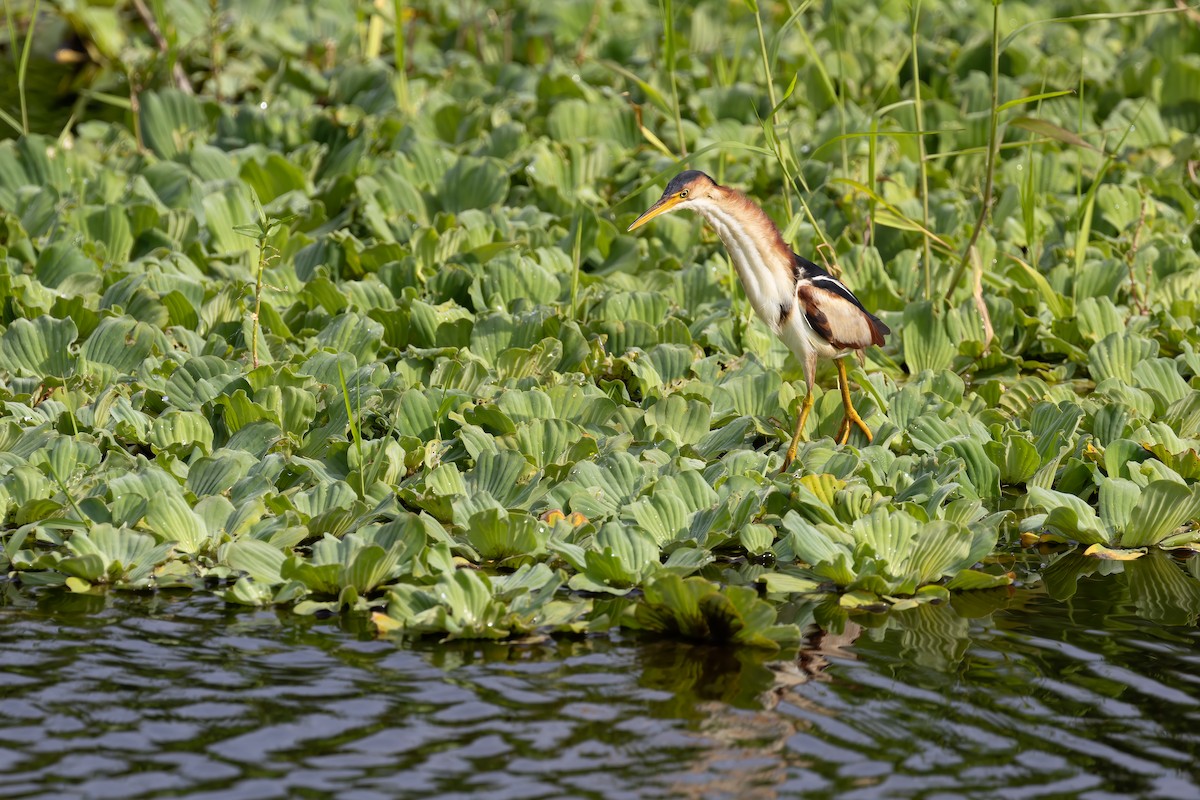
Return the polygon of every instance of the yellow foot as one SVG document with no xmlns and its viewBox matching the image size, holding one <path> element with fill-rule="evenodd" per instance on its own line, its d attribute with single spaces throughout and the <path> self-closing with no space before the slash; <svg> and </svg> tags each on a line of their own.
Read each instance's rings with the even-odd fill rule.
<svg viewBox="0 0 1200 800">
<path fill-rule="evenodd" d="M 869 443 L 873 442 L 873 434 L 869 428 L 855 411 L 852 415 L 851 420 L 862 432 L 865 436 L 868 442 Z"/>
<path fill-rule="evenodd" d="M 851 430 L 851 423 L 857 426 L 863 433 L 869 443 L 873 441 L 873 435 L 868 427 L 853 408 L 851 407 L 849 411 L 840 424 L 837 436 L 837 440 L 839 444 L 844 445 L 848 443 Z"/>
<path fill-rule="evenodd" d="M 842 359 L 837 359 L 836 364 L 838 373 L 840 389 L 844 407 L 845 415 L 838 432 L 838 443 L 843 445 L 848 442 L 852 423 L 858 427 L 864 434 L 869 442 L 873 442 L 873 436 L 870 430 L 853 407 L 845 365 Z"/>
</svg>

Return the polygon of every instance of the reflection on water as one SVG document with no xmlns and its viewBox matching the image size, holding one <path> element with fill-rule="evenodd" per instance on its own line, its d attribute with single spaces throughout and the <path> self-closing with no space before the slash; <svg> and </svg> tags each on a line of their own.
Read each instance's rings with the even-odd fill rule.
<svg viewBox="0 0 1200 800">
<path fill-rule="evenodd" d="M 814 631 L 804 651 L 781 658 L 751 651 L 647 640 L 562 639 L 521 646 L 471 643 L 401 645 L 371 639 L 358 621 L 323 622 L 270 611 L 237 611 L 209 599 L 163 594 L 150 598 L 42 595 L 33 600 L 10 588 L 0 618 L 0 759 L 6 797 L 85 798 L 175 796 L 225 798 L 320 797 L 731 797 L 1196 797 L 1200 787 L 1193 775 L 1200 738 L 1200 654 L 1195 627 L 1200 583 L 1165 557 L 1126 563 L 1119 569 L 1066 556 L 1046 567 L 1044 583 L 1016 591 L 959 596 L 950 604 L 846 621 L 829 608 L 818 610 L 831 632 Z"/>
</svg>

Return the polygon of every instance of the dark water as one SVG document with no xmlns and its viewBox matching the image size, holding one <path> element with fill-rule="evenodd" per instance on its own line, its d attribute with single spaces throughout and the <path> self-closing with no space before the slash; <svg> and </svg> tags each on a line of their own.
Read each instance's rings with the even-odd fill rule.
<svg viewBox="0 0 1200 800">
<path fill-rule="evenodd" d="M 353 624 L 230 608 L 217 601 L 189 596 L 119 597 L 10 596 L 0 611 L 0 791 L 3 798 L 322 797 L 654 798 L 658 797 L 1017 798 L 1200 797 L 1196 763 L 1200 738 L 1200 649 L 1188 592 L 1148 612 L 1133 575 L 1096 575 L 981 597 L 964 596 L 948 606 L 928 606 L 846 627 L 840 636 L 815 636 L 814 647 L 779 662 L 756 652 L 630 639 L 549 640 L 533 645 L 409 644 L 373 640 Z"/>
</svg>

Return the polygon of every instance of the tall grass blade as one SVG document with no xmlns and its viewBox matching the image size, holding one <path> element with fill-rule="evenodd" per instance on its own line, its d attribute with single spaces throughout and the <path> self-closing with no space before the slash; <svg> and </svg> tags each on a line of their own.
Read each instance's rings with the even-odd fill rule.
<svg viewBox="0 0 1200 800">
<path fill-rule="evenodd" d="M 753 14 L 758 38 L 760 55 L 762 60 L 763 78 L 766 85 L 771 112 L 767 119 L 762 121 L 768 140 L 774 145 L 774 149 L 782 167 L 786 174 L 788 170 L 776 130 L 776 112 L 781 103 L 777 98 L 772 69 L 772 63 L 769 55 L 761 17 L 760 9 L 756 0 L 746 0 Z M 793 211 L 790 192 L 785 192 L 784 200 L 789 220 L 793 217 Z"/>
<path fill-rule="evenodd" d="M 29 62 L 40 6 L 40 0 L 35 0 L 32 10 L 28 29 L 22 47 L 17 79 L 21 119 L 21 130 L 24 135 L 29 135 L 30 131 L 29 125 L 26 83 Z M 6 0 L 5 6 L 6 14 L 10 21 L 10 32 L 12 17 Z M 15 44 L 15 37 L 9 40 Z"/>
<path fill-rule="evenodd" d="M 912 64 L 913 99 L 917 130 L 924 130 L 924 114 L 921 87 L 918 40 L 920 8 L 921 4 L 920 0 L 914 0 L 912 6 L 911 39 L 910 47 Z M 922 209 L 922 225 L 927 231 L 930 226 L 928 164 L 924 137 L 918 137 L 918 163 Z M 932 250 L 928 235 L 923 240 L 923 256 L 924 296 L 926 300 L 933 300 L 932 280 Z"/>
<path fill-rule="evenodd" d="M 687 154 L 686 143 L 683 129 L 676 74 L 677 64 L 677 49 L 672 0 L 660 0 L 660 8 L 663 20 L 664 32 L 665 64 L 671 89 L 671 110 L 676 128 L 678 153 L 681 157 Z"/>
<path fill-rule="evenodd" d="M 358 423 L 358 418 L 352 410 L 349 393 L 343 370 L 341 358 L 335 358 L 337 369 L 340 391 L 343 399 L 351 434 L 354 442 L 360 467 L 359 471 L 360 485 L 360 497 L 365 497 L 365 461 L 363 457 L 363 446 L 361 433 Z M 355 396 L 361 403 L 361 395 L 362 391 L 360 386 Z"/>
<path fill-rule="evenodd" d="M 410 113 L 411 109 L 408 81 L 408 63 L 406 45 L 405 12 L 405 5 L 404 0 L 393 0 L 394 34 L 394 66 L 396 73 L 397 101 L 401 110 Z"/>
<path fill-rule="evenodd" d="M 991 90 L 988 147 L 985 169 L 985 182 L 979 214 L 969 240 L 961 255 L 959 263 L 951 279 L 945 295 L 947 301 L 951 301 L 967 265 L 971 252 L 977 241 L 991 209 L 995 167 L 998 151 L 997 143 L 998 133 L 999 58 L 1000 52 L 999 21 L 1001 0 L 993 0 L 992 52 L 991 73 Z"/>
<path fill-rule="evenodd" d="M 1119 152 L 1149 100 L 1147 97 L 1139 107 L 1130 124 L 1123 132 L 1115 147 L 1102 163 L 1088 191 L 1082 200 L 1081 214 L 1075 242 L 1074 275 L 1071 298 L 1076 299 L 1076 287 L 1086 258 L 1097 194 L 1109 170 L 1115 162 L 1115 154 Z"/>
</svg>

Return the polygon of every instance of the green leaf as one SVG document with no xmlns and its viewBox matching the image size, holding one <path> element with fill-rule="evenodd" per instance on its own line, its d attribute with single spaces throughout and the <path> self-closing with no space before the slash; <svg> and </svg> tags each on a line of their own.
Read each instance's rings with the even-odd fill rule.
<svg viewBox="0 0 1200 800">
<path fill-rule="evenodd" d="M 661 566 L 662 570 L 673 572 L 678 575 L 685 576 L 693 573 L 713 562 L 714 558 L 710 550 L 698 547 L 680 547 L 675 549 Z"/>
<path fill-rule="evenodd" d="M 743 527 L 738 533 L 738 539 L 743 548 L 751 555 L 760 555 L 769 551 L 775 539 L 775 529 L 770 526 L 759 523 L 753 523 Z"/>
<path fill-rule="evenodd" d="M 607 295 L 594 311 L 596 318 L 623 322 L 638 321 L 653 326 L 661 325 L 669 310 L 669 299 L 660 292 L 634 291 L 636 292 L 614 292 Z"/>
<path fill-rule="evenodd" d="M 267 585 L 277 585 L 284 581 L 281 571 L 286 558 L 283 552 L 270 544 L 256 539 L 242 538 L 229 544 L 224 553 L 224 563 L 237 570 L 247 573 L 254 581 Z"/>
<path fill-rule="evenodd" d="M 480 559 L 497 561 L 514 556 L 533 555 L 542 551 L 545 537 L 544 527 L 534 518 L 522 513 L 509 513 L 500 509 L 486 509 L 471 516 L 467 528 L 467 541 L 479 554 Z"/>
<path fill-rule="evenodd" d="M 378 545 L 372 544 L 358 549 L 345 569 L 343 585 L 353 587 L 359 594 L 364 596 L 373 591 L 381 584 L 388 579 L 396 565 L 396 556 Z"/>
<path fill-rule="evenodd" d="M 1110 533 L 1087 503 L 1075 496 L 1031 485 L 1028 491 L 1030 502 L 1048 512 L 1045 522 L 1046 527 L 1057 529 L 1067 536 L 1083 544 L 1106 543 L 1110 541 Z"/>
<path fill-rule="evenodd" d="M 1125 317 L 1108 297 L 1088 297 L 1081 300 L 1077 305 L 1075 322 L 1082 334 L 1093 341 L 1098 341 L 1109 335 L 1124 332 L 1126 328 Z"/>
<path fill-rule="evenodd" d="M 208 542 L 208 534 L 203 521 L 188 505 L 182 496 L 176 493 L 160 493 L 154 494 L 149 498 L 145 518 L 145 525 L 162 541 L 174 541 L 178 550 L 187 553 L 198 553 Z"/>
<path fill-rule="evenodd" d="M 1062 319 L 1068 316 L 1070 312 L 1070 301 L 1053 288 L 1045 276 L 1033 266 L 1014 258 L 1012 260 L 1020 266 L 1022 270 L 1011 273 L 1015 279 L 1036 290 L 1040 298 L 1056 319 Z"/>
<path fill-rule="evenodd" d="M 972 547 L 974 543 L 971 534 L 965 527 L 945 521 L 936 521 L 922 526 L 915 537 L 906 572 L 915 579 L 917 586 L 921 587 L 957 573 L 973 565 Z M 989 553 L 995 546 L 995 533 L 982 549 Z"/>
<path fill-rule="evenodd" d="M 671 395 L 654 404 L 648 411 L 645 418 L 648 425 L 652 426 L 665 438 L 678 446 L 695 444 L 709 433 L 711 410 L 709 405 L 701 401 L 686 399 L 678 395 Z"/>
<path fill-rule="evenodd" d="M 1200 437 L 1200 391 L 1193 390 L 1171 404 L 1165 411 L 1162 419 L 1178 436 L 1192 438 Z"/>
<path fill-rule="evenodd" d="M 103 582 L 107 576 L 107 564 L 104 558 L 98 553 L 93 552 L 78 556 L 62 558 L 56 566 L 57 570 L 68 576 L 92 583 Z"/>
<path fill-rule="evenodd" d="M 1148 358 L 1135 363 L 1132 371 L 1134 382 L 1139 387 L 1159 394 L 1168 405 L 1177 402 L 1193 391 L 1180 374 L 1173 360 L 1164 358 Z"/>
<path fill-rule="evenodd" d="M 815 566 L 835 563 L 841 557 L 849 556 L 851 551 L 843 545 L 835 542 L 827 535 L 792 510 L 787 513 L 783 521 L 784 528 L 789 532 L 789 542 L 797 558 L 811 566 Z"/>
<path fill-rule="evenodd" d="M 639 623 L 650 629 L 677 633 L 685 638 L 705 639 L 709 632 L 708 625 L 700 607 L 700 598 L 716 590 L 716 586 L 700 578 L 683 578 L 671 573 L 664 573 L 645 586 L 645 605 L 638 605 L 637 612 Z"/>
<path fill-rule="evenodd" d="M 202 201 L 206 226 L 212 237 L 211 246 L 212 252 L 226 257 L 248 256 L 252 251 L 254 240 L 239 232 L 238 228 L 252 224 L 256 217 L 254 210 L 247 198 L 247 190 L 238 182 L 238 188 L 226 191 L 219 191 L 206 195 Z"/>
<path fill-rule="evenodd" d="M 988 456 L 984 444 L 972 438 L 957 437 L 947 442 L 947 447 L 957 456 L 963 459 L 966 477 L 979 497 L 990 500 L 1000 497 L 1000 470 Z"/>
<path fill-rule="evenodd" d="M 555 275 L 531 258 L 493 259 L 488 269 L 478 280 L 478 304 L 480 308 L 497 307 L 508 309 L 515 300 L 523 299 L 534 303 L 549 304 L 557 300 L 560 294 L 560 284 Z"/>
<path fill-rule="evenodd" d="M 1012 584 L 1012 578 L 1005 574 L 991 574 L 971 569 L 963 569 L 956 574 L 943 586 L 948 591 L 976 591 L 1004 587 Z"/>
<path fill-rule="evenodd" d="M 780 412 L 779 393 L 782 382 L 779 373 L 772 371 L 757 375 L 735 377 L 718 385 L 721 391 L 714 399 L 713 415 L 719 417 L 730 413 L 741 416 L 767 417 Z"/>
<path fill-rule="evenodd" d="M 485 492 L 507 507 L 513 508 L 520 507 L 529 499 L 531 492 L 536 485 L 536 478 L 529 478 L 531 467 L 522 454 L 509 450 L 479 453 L 475 466 L 464 476 L 467 490 L 473 492 Z"/>
<path fill-rule="evenodd" d="M 901 333 L 905 361 L 912 373 L 916 374 L 926 370 L 939 371 L 950 367 L 956 350 L 946 329 L 944 314 L 935 313 L 931 303 L 924 301 L 909 304 L 904 313 L 904 322 Z"/>
<path fill-rule="evenodd" d="M 434 591 L 442 600 L 444 629 L 454 638 L 504 638 L 508 633 L 507 629 L 494 625 L 495 615 L 492 603 L 492 590 L 487 577 L 470 570 L 460 570 L 449 575 L 443 575 L 438 581 Z"/>
<path fill-rule="evenodd" d="M 1141 495 L 1142 489 L 1134 482 L 1121 478 L 1102 478 L 1099 482 L 1099 495 L 1098 510 L 1100 519 L 1109 529 L 1120 532 L 1128 530 L 1133 510 Z"/>
<path fill-rule="evenodd" d="M 1142 198 L 1137 189 L 1133 187 L 1106 183 L 1100 186 L 1096 195 L 1096 205 L 1100 209 L 1102 218 L 1121 234 L 1136 225 L 1142 213 Z"/>
<path fill-rule="evenodd" d="M 211 452 L 214 436 L 212 428 L 207 419 L 201 413 L 186 411 L 171 411 L 155 419 L 151 428 L 150 443 L 159 450 L 168 450 L 179 447 L 186 452 L 198 447 L 205 453 Z"/>
<path fill-rule="evenodd" d="M 463 156 L 444 174 L 439 194 L 443 206 L 447 211 L 458 212 L 468 209 L 484 209 L 502 202 L 508 193 L 508 179 L 504 168 L 494 161 Z"/>
<path fill-rule="evenodd" d="M 260 203 L 266 205 L 287 192 L 306 190 L 306 178 L 300 168 L 278 153 L 269 153 L 263 161 L 252 158 L 243 163 L 240 172 L 240 178 L 254 190 Z"/>
<path fill-rule="evenodd" d="M 520 424 L 516 430 L 516 443 L 519 450 L 538 468 L 544 468 L 549 465 L 566 463 L 569 451 L 584 435 L 582 429 L 576 424 L 560 419 L 544 419 Z"/>
<path fill-rule="evenodd" d="M 1000 482 L 1005 485 L 1020 485 L 1031 479 L 1041 464 L 1041 458 L 1035 445 L 1028 440 L 1016 435 L 1009 435 L 1001 442 L 988 442 L 985 446 L 988 455 L 998 468 Z"/>
<path fill-rule="evenodd" d="M 91 239 L 104 245 L 104 251 L 107 262 L 114 264 L 123 264 L 128 261 L 134 241 L 128 218 L 122 206 L 114 204 L 89 213 L 86 218 L 86 228 Z"/>
<path fill-rule="evenodd" d="M 1036 103 L 1044 100 L 1071 94 L 1073 94 L 1073 90 L 1060 90 L 1040 93 L 1033 95 L 1014 99 L 1001 104 L 997 106 L 994 113 L 998 114 L 1009 109 L 1023 104 Z M 1032 122 L 1040 122 L 1037 120 L 1029 120 Z"/>
<path fill-rule="evenodd" d="M 330 322 L 317 336 L 317 340 L 322 347 L 328 348 L 340 354 L 344 353 L 353 356 L 357 364 L 365 364 L 374 360 L 383 337 L 383 326 L 373 320 L 353 312 L 348 312 L 334 317 Z"/>
<path fill-rule="evenodd" d="M 1122 532 L 1117 541 L 1121 547 L 1139 547 L 1157 544 L 1186 523 L 1200 518 L 1200 487 L 1193 487 L 1167 480 L 1157 480 L 1148 484 L 1141 492 L 1141 496 L 1130 515 L 1128 527 Z"/>
<path fill-rule="evenodd" d="M 161 340 L 156 330 L 125 315 L 124 317 L 104 317 L 81 348 L 81 355 L 85 362 L 106 364 L 121 374 L 131 374 L 151 352 L 154 345 Z"/>
<path fill-rule="evenodd" d="M 40 316 L 32 320 L 15 319 L 0 338 L 0 367 L 14 373 L 32 376 L 65 378 L 74 373 L 75 359 L 68 350 L 79 334 L 72 319 L 58 320 L 45 316 Z"/>
<path fill-rule="evenodd" d="M 759 577 L 758 581 L 766 585 L 766 592 L 775 594 L 812 593 L 820 591 L 821 583 L 814 580 L 787 573 L 775 572 L 767 572 Z"/>
<path fill-rule="evenodd" d="M 171 159 L 185 151 L 187 139 L 207 130 L 207 123 L 197 98 L 174 89 L 144 92 L 139 97 L 141 105 L 140 124 L 146 145 L 162 159 Z"/>
<path fill-rule="evenodd" d="M 687 529 L 691 514 L 691 510 L 686 502 L 674 492 L 659 492 L 648 498 L 644 496 L 628 506 L 622 517 L 634 520 L 639 528 L 649 533 L 660 547 L 674 540 Z"/>
<path fill-rule="evenodd" d="M 1094 380 L 1098 383 L 1108 378 L 1115 378 L 1126 384 L 1134 383 L 1133 370 L 1138 363 L 1155 356 L 1158 350 L 1158 344 L 1152 340 L 1131 334 L 1121 333 L 1112 333 L 1091 347 L 1088 353 L 1089 370 Z"/>
<path fill-rule="evenodd" d="M 628 452 L 616 452 L 594 461 L 587 461 L 576 464 L 571 473 L 572 482 L 580 488 L 570 497 L 570 510 L 580 512 L 590 519 L 612 516 L 633 500 L 647 480 L 645 468 Z"/>
<path fill-rule="evenodd" d="M 66 574 L 94 583 L 105 582 L 135 582 L 145 580 L 152 568 L 166 559 L 170 552 L 169 547 L 156 547 L 151 537 L 129 529 L 103 524 L 96 526 L 89 531 L 76 531 L 68 541 L 68 548 L 74 556 L 62 559 L 58 564 L 58 569 Z"/>
<path fill-rule="evenodd" d="M 1009 126 L 1024 129 L 1041 136 L 1046 137 L 1076 147 L 1087 149 L 1096 152 L 1100 151 L 1078 135 L 1060 126 L 1045 120 L 1027 117 L 1018 117 L 1008 121 Z M 1033 98 L 1022 98 L 1028 100 Z"/>
<path fill-rule="evenodd" d="M 93 275 L 99 278 L 99 271 L 95 262 L 88 258 L 79 248 L 69 241 L 59 241 L 51 244 L 40 252 L 34 273 L 40 283 L 50 288 L 57 288 L 73 277 Z"/>
<path fill-rule="evenodd" d="M 642 573 L 647 567 L 658 563 L 659 551 L 655 542 L 640 531 L 630 530 L 614 523 L 609 523 L 602 527 L 596 536 L 595 544 L 602 554 L 614 556 L 630 574 L 636 576 Z"/>
</svg>

